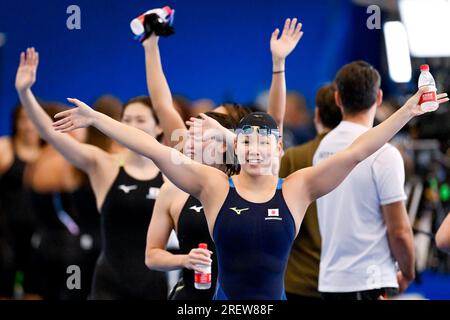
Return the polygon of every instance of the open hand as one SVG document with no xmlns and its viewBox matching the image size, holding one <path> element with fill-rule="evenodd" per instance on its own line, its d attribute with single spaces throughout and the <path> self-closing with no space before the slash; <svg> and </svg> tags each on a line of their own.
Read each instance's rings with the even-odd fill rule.
<svg viewBox="0 0 450 320">
<path fill-rule="evenodd" d="M 78 107 L 65 111 L 61 112 L 55 115 L 55 119 L 61 119 L 53 123 L 54 129 L 63 133 L 72 131 L 79 128 L 85 128 L 90 126 L 93 122 L 95 114 L 94 110 L 83 102 L 77 99 L 70 98 L 66 99 Z"/>
<path fill-rule="evenodd" d="M 413 116 L 415 116 L 423 114 L 429 112 L 433 112 L 431 111 L 423 111 L 419 104 L 420 99 L 423 93 L 430 91 L 430 88 L 425 86 L 425 87 L 418 88 L 420 89 L 405 103 L 405 106 L 409 109 Z M 442 94 L 437 94 L 437 103 L 440 104 L 447 102 L 449 99 L 447 95 L 447 93 L 440 93 Z"/>
<path fill-rule="evenodd" d="M 18 92 L 26 91 L 26 90 L 30 89 L 35 82 L 36 78 L 37 69 L 39 61 L 39 56 L 38 52 L 36 52 L 34 48 L 28 48 L 25 52 L 21 52 L 20 57 L 20 63 L 16 75 L 15 87 Z"/>
<path fill-rule="evenodd" d="M 222 127 L 220 123 L 219 122 L 203 113 L 200 113 L 199 116 L 201 118 L 191 117 L 188 121 L 187 120 L 185 125 L 198 127 L 205 131 L 209 129 L 215 129 L 220 131 Z"/>
<path fill-rule="evenodd" d="M 270 46 L 272 54 L 273 59 L 285 59 L 294 49 L 303 35 L 303 32 L 301 31 L 302 25 L 301 23 L 297 23 L 297 18 L 293 18 L 292 22 L 290 18 L 286 19 L 284 27 L 280 39 L 278 37 L 280 30 L 277 28 L 272 34 L 270 42 Z"/>
</svg>

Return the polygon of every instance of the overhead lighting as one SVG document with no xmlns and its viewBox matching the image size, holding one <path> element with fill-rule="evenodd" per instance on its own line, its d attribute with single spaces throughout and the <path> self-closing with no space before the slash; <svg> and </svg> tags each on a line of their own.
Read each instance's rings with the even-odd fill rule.
<svg viewBox="0 0 450 320">
<path fill-rule="evenodd" d="M 387 56 L 390 77 L 394 82 L 401 83 L 405 83 L 411 81 L 412 71 L 411 62 L 409 50 L 407 34 L 403 24 L 398 21 L 392 21 L 390 22 L 386 22 L 383 27 Z"/>
<path fill-rule="evenodd" d="M 408 37 L 411 57 L 446 57 L 450 56 L 450 41 L 448 41 L 448 32 L 450 29 L 450 1 L 446 0 L 400 0 L 399 5 L 400 15 L 406 29 Z"/>
</svg>

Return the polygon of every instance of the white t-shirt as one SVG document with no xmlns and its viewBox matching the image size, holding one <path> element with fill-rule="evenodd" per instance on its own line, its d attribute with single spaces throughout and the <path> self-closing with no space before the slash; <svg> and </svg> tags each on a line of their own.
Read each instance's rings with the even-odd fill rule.
<svg viewBox="0 0 450 320">
<path fill-rule="evenodd" d="M 382 148 L 356 166 L 343 182 L 333 191 L 317 200 L 318 217 L 319 227 L 322 239 L 322 246 L 318 288 L 320 292 L 346 292 L 361 291 L 387 287 L 398 287 L 396 276 L 395 262 L 391 254 L 381 206 L 400 201 L 405 200 L 406 196 L 404 192 L 404 167 L 402 158 L 398 150 L 390 144 L 385 144 Z M 313 166 L 333 154 L 348 147 L 356 138 L 369 129 L 359 124 L 343 121 L 323 139 L 313 158 Z"/>
</svg>

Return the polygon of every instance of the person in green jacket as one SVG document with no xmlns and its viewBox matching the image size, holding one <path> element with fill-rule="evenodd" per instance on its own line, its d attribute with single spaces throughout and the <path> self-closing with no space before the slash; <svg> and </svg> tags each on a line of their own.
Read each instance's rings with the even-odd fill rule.
<svg viewBox="0 0 450 320">
<path fill-rule="evenodd" d="M 285 283 L 286 293 L 288 300 L 300 300 L 316 299 L 320 300 L 320 295 L 318 291 L 318 278 L 320 258 L 321 241 L 317 217 L 317 211 L 315 202 L 310 204 L 307 210 L 298 235 L 292 247 L 285 276 Z M 279 176 L 283 178 L 298 170 L 312 166 L 312 162 L 313 156 L 321 141 L 325 135 L 339 124 L 342 118 L 341 112 L 335 102 L 334 94 L 335 90 L 334 84 L 328 84 L 321 87 L 316 94 L 316 105 L 314 119 L 317 136 L 312 140 L 304 144 L 287 149 L 282 159 Z"/>
</svg>

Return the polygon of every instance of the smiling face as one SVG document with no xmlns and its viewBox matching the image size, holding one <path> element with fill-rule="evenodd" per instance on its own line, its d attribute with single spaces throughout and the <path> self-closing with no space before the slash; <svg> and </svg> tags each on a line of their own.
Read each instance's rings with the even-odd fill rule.
<svg viewBox="0 0 450 320">
<path fill-rule="evenodd" d="M 156 137 L 161 133 L 161 129 L 158 125 L 155 119 L 152 111 L 150 107 L 141 102 L 133 102 L 125 106 L 123 113 L 122 120 L 123 123 L 141 130 L 151 135 L 151 136 Z"/>
<path fill-rule="evenodd" d="M 238 134 L 236 141 L 235 151 L 242 169 L 241 170 L 252 176 L 265 175 L 273 175 L 273 166 L 277 167 L 277 163 L 282 149 L 281 140 L 272 134 L 266 135 L 259 134 L 256 129 L 258 128 L 254 126 L 255 130 L 251 133 L 247 134 L 243 133 Z"/>
</svg>

